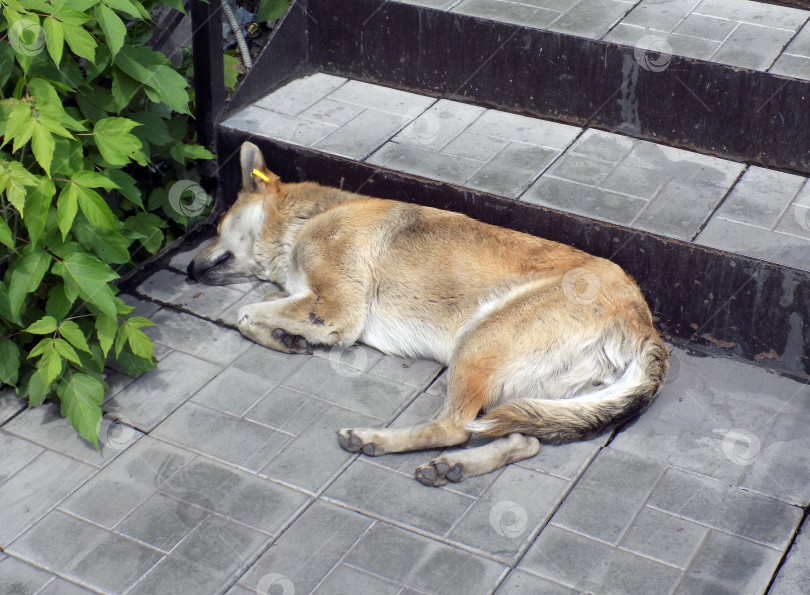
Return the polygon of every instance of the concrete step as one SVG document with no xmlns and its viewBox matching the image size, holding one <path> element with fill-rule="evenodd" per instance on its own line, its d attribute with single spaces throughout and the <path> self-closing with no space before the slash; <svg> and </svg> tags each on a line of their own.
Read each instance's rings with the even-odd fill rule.
<svg viewBox="0 0 810 595">
<path fill-rule="evenodd" d="M 286 181 L 309 179 L 369 194 L 458 210 L 483 220 L 565 242 L 618 262 L 639 281 L 664 332 L 674 339 L 702 345 L 798 375 L 806 374 L 810 365 L 807 329 L 810 282 L 810 185 L 805 177 L 726 160 L 591 128 L 584 128 L 384 87 L 323 73 L 301 77 L 230 115 L 220 126 L 220 156 L 235 155 L 241 142 L 249 138 L 264 149 L 270 167 Z M 238 171 L 224 167 L 222 181 L 225 196 L 233 197 L 238 189 Z"/>
</svg>

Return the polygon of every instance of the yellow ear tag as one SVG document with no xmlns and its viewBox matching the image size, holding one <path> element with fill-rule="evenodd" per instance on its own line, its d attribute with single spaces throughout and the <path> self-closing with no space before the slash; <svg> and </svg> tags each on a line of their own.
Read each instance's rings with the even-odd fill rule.
<svg viewBox="0 0 810 595">
<path fill-rule="evenodd" d="M 257 169 L 253 169 L 252 172 L 253 175 L 261 179 L 266 182 L 270 182 L 270 179 L 263 173 Z"/>
</svg>

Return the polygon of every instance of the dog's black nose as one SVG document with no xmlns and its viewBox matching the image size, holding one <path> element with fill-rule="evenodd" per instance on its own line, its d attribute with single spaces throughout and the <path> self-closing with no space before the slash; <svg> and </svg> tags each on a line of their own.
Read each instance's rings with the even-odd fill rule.
<svg viewBox="0 0 810 595">
<path fill-rule="evenodd" d="M 195 260 L 191 260 L 188 265 L 186 270 L 187 276 L 193 279 L 195 278 L 194 261 Z"/>
</svg>

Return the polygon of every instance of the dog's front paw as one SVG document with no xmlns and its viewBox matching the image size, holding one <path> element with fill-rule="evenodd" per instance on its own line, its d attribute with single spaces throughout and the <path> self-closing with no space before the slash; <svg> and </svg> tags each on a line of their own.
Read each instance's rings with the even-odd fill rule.
<svg viewBox="0 0 810 595">
<path fill-rule="evenodd" d="M 433 460 L 417 468 L 415 472 L 415 478 L 423 484 L 429 486 L 436 487 L 444 485 L 450 482 L 455 483 L 460 482 L 463 478 L 463 467 L 461 463 L 454 463 L 445 457 Z"/>
<path fill-rule="evenodd" d="M 343 429 L 338 431 L 338 437 L 339 445 L 345 450 L 352 453 L 361 451 L 368 456 L 376 456 L 381 453 L 378 448 L 373 442 L 365 441 L 352 429 Z"/>
<path fill-rule="evenodd" d="M 282 329 L 276 328 L 271 333 L 271 337 L 282 345 L 288 353 L 305 354 L 309 354 L 313 353 L 312 347 L 309 344 L 301 335 L 293 335 L 288 333 Z"/>
</svg>

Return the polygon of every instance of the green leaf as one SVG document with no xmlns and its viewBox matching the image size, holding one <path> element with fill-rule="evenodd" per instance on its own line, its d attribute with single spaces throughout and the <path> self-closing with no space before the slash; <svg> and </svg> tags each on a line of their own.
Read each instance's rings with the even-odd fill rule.
<svg viewBox="0 0 810 595">
<path fill-rule="evenodd" d="M 116 219 L 109 207 L 99 194 L 92 190 L 76 184 L 76 191 L 78 195 L 78 203 L 81 208 L 82 212 L 91 224 L 104 229 L 116 230 Z"/>
<path fill-rule="evenodd" d="M 36 370 L 31 376 L 28 381 L 26 388 L 28 394 L 29 406 L 34 407 L 40 405 L 51 391 L 51 382 L 45 382 L 39 370 Z"/>
<path fill-rule="evenodd" d="M 79 171 L 70 176 L 73 182 L 85 187 L 94 188 L 117 189 L 118 185 L 106 175 L 93 171 L 83 170 L 85 171 Z"/>
<path fill-rule="evenodd" d="M 57 216 L 58 226 L 62 234 L 62 238 L 65 239 L 72 226 L 78 207 L 78 186 L 70 182 L 62 189 L 57 200 Z"/>
<path fill-rule="evenodd" d="M 169 132 L 166 120 L 157 113 L 143 110 L 135 113 L 128 117 L 141 124 L 142 126 L 136 130 L 136 134 L 141 135 L 143 139 L 153 145 L 160 147 L 165 146 L 175 141 Z"/>
<path fill-rule="evenodd" d="M 129 105 L 136 94 L 142 87 L 140 83 L 119 69 L 114 68 L 112 78 L 111 92 L 117 111 L 119 112 Z"/>
<path fill-rule="evenodd" d="M 144 208 L 141 196 L 141 192 L 133 178 L 122 170 L 113 169 L 109 169 L 104 172 L 118 187 L 118 191 L 128 200 L 142 209 Z"/>
<path fill-rule="evenodd" d="M 144 83 L 150 88 L 154 89 L 157 93 L 161 101 L 169 106 L 174 111 L 179 113 L 190 114 L 189 105 L 189 96 L 186 90 L 187 83 L 183 77 L 169 66 L 156 66 L 151 68 L 151 75 Z"/>
<path fill-rule="evenodd" d="M 65 293 L 65 286 L 62 284 L 57 284 L 50 289 L 45 311 L 49 315 L 58 320 L 63 319 L 69 312 L 75 300 L 69 300 Z"/>
<path fill-rule="evenodd" d="M 105 358 L 113 344 L 118 328 L 117 318 L 114 316 L 101 315 L 96 319 L 95 326 L 100 346 L 103 351 Z"/>
<path fill-rule="evenodd" d="M 189 114 L 189 97 L 186 88 L 187 82 L 180 74 L 173 70 L 165 56 L 147 47 L 138 47 L 126 45 L 119 52 L 114 63 L 128 75 L 137 81 L 147 86 L 147 92 L 153 100 L 167 104 L 171 109 L 180 113 Z"/>
<path fill-rule="evenodd" d="M 103 4 L 97 4 L 94 9 L 94 13 L 98 23 L 105 35 L 107 44 L 111 54 L 114 57 L 123 45 L 126 32 L 126 28 L 120 17 L 112 10 Z"/>
<path fill-rule="evenodd" d="M 42 355 L 46 351 L 52 348 L 52 337 L 48 337 L 40 340 L 35 347 L 31 349 L 27 357 L 28 359 Z"/>
<path fill-rule="evenodd" d="M 104 0 L 104 4 L 116 10 L 124 13 L 134 18 L 143 18 L 143 14 L 139 12 L 136 6 L 129 0 Z"/>
<path fill-rule="evenodd" d="M 130 261 L 130 256 L 127 243 L 120 233 L 114 230 L 104 229 L 94 226 L 79 219 L 74 227 L 74 231 L 77 238 L 85 248 L 91 249 L 102 261 L 110 263 L 122 264 Z"/>
<path fill-rule="evenodd" d="M 260 0 L 256 15 L 256 22 L 264 22 L 277 19 L 283 16 L 290 4 L 290 0 Z"/>
<path fill-rule="evenodd" d="M 69 343 L 63 339 L 58 338 L 54 340 L 54 346 L 55 350 L 59 355 L 72 362 L 78 365 L 81 365 L 81 361 L 77 353 Z"/>
<path fill-rule="evenodd" d="M 61 356 L 56 352 L 54 340 L 49 339 L 36 365 L 37 369 L 40 373 L 44 382 L 49 384 L 62 374 L 63 366 L 63 361 Z"/>
<path fill-rule="evenodd" d="M 104 386 L 99 380 L 87 374 L 81 373 L 75 373 L 63 379 L 56 389 L 61 401 L 61 412 L 68 419 L 79 434 L 98 448 L 98 433 L 102 414 L 101 409 L 104 393 Z"/>
<path fill-rule="evenodd" d="M 89 353 L 91 353 L 85 336 L 84 334 L 76 322 L 70 320 L 66 320 L 59 323 L 58 330 L 60 336 L 67 340 L 72 346 L 82 351 Z"/>
<path fill-rule="evenodd" d="M 12 152 L 16 152 L 20 147 L 24 145 L 31 139 L 36 121 L 31 104 L 27 101 L 20 101 L 15 103 L 8 115 L 6 122 L 6 126 L 4 136 L 4 141 L 0 147 L 5 146 L 8 142 L 13 140 Z"/>
<path fill-rule="evenodd" d="M 8 199 L 17 210 L 18 212 L 23 213 L 26 197 L 25 186 L 32 186 L 37 184 L 37 178 L 26 170 L 20 162 L 16 161 L 12 161 L 8 162 L 0 161 L 0 193 L 5 191 Z"/>
<path fill-rule="evenodd" d="M 131 159 L 142 165 L 147 164 L 141 150 L 141 142 L 133 135 L 129 133 L 138 123 L 125 118 L 115 117 L 109 117 L 98 121 L 95 125 L 93 135 L 94 140 L 104 160 L 112 165 L 126 165 Z"/>
<path fill-rule="evenodd" d="M 43 126 L 39 124 L 34 127 L 31 142 L 32 151 L 36 159 L 45 171 L 48 176 L 50 176 L 50 168 L 54 153 L 55 142 L 52 133 Z"/>
<path fill-rule="evenodd" d="M 54 63 L 58 66 L 61 60 L 64 43 L 64 36 L 61 22 L 52 17 L 49 17 L 44 20 L 43 25 L 46 37 L 46 47 Z"/>
<path fill-rule="evenodd" d="M 14 238 L 13 237 L 12 232 L 8 225 L 4 221 L 0 220 L 0 242 L 9 248 L 15 250 Z"/>
<path fill-rule="evenodd" d="M 71 50 L 77 55 L 86 59 L 90 62 L 94 62 L 95 56 L 94 52 L 97 45 L 92 36 L 80 26 L 63 20 L 62 24 L 63 28 L 64 38 Z"/>
<path fill-rule="evenodd" d="M 156 367 L 154 359 L 146 359 L 135 356 L 126 348 L 125 348 L 116 359 L 121 367 L 127 375 L 135 377 Z"/>
<path fill-rule="evenodd" d="M 12 316 L 17 320 L 26 295 L 38 288 L 51 263 L 51 257 L 46 253 L 39 251 L 30 251 L 27 255 L 15 261 L 12 267 L 11 278 L 9 286 L 9 300 Z"/>
<path fill-rule="evenodd" d="M 57 322 L 52 316 L 45 316 L 30 325 L 24 330 L 29 333 L 41 335 L 53 333 L 57 327 Z"/>
<path fill-rule="evenodd" d="M 4 383 L 12 386 L 16 386 L 20 365 L 20 354 L 19 349 L 16 343 L 7 339 L 2 339 L 0 342 L 0 384 Z"/>
<path fill-rule="evenodd" d="M 36 244 L 44 231 L 52 199 L 55 193 L 55 187 L 53 181 L 49 178 L 45 177 L 41 177 L 35 187 L 29 190 L 23 213 L 24 221 L 31 243 Z"/>
<path fill-rule="evenodd" d="M 109 316 L 116 316 L 116 310 L 113 290 L 107 283 L 119 276 L 107 265 L 86 253 L 78 252 L 69 255 L 62 261 L 54 264 L 53 273 L 65 279 L 66 291 L 68 297 L 74 292 Z"/>
<path fill-rule="evenodd" d="M 136 328 L 130 328 L 127 339 L 130 349 L 135 356 L 145 359 L 151 359 L 153 355 L 153 345 L 151 340 L 143 332 Z"/>
</svg>

